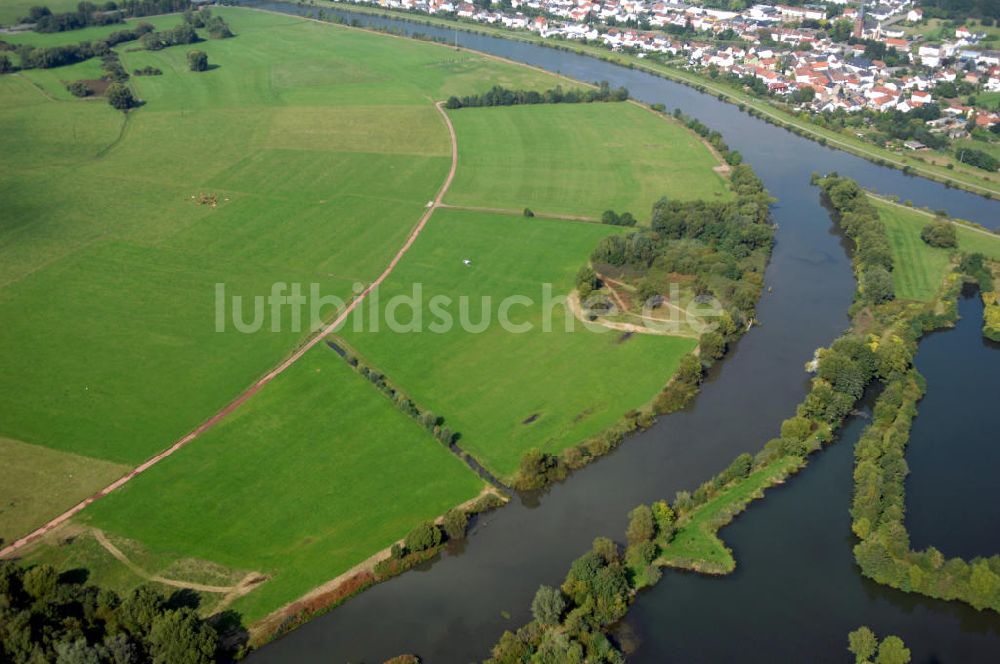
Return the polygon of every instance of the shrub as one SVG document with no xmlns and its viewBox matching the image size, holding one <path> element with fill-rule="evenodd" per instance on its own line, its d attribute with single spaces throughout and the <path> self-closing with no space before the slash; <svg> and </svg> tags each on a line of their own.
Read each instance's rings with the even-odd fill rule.
<svg viewBox="0 0 1000 664">
<path fill-rule="evenodd" d="M 188 52 L 187 58 L 189 69 L 194 72 L 205 72 L 208 68 L 208 56 L 204 51 L 197 50 Z"/>
<path fill-rule="evenodd" d="M 86 97 L 92 95 L 93 92 L 89 86 L 82 81 L 75 81 L 70 83 L 66 86 L 67 90 L 76 97 Z"/>
<path fill-rule="evenodd" d="M 137 102 L 130 88 L 126 85 L 122 83 L 112 83 L 106 90 L 105 95 L 110 105 L 118 110 L 125 111 L 135 106 Z"/>
<path fill-rule="evenodd" d="M 957 246 L 957 232 L 954 224 L 944 221 L 933 221 L 922 228 L 921 237 L 924 242 L 932 247 L 949 248 L 953 248 Z"/>
<path fill-rule="evenodd" d="M 559 624 L 560 619 L 566 604 L 562 594 L 558 589 L 543 585 L 537 590 L 531 605 L 532 616 L 541 624 L 551 626 Z"/>
<path fill-rule="evenodd" d="M 455 508 L 448 511 L 445 515 L 443 521 L 443 528 L 449 539 L 454 540 L 464 539 L 468 522 L 468 515 L 461 509 Z"/>
<path fill-rule="evenodd" d="M 437 546 L 441 543 L 441 531 L 433 524 L 429 522 L 425 522 L 412 529 L 407 535 L 405 539 L 405 545 L 407 549 L 412 552 L 424 551 Z"/>
</svg>

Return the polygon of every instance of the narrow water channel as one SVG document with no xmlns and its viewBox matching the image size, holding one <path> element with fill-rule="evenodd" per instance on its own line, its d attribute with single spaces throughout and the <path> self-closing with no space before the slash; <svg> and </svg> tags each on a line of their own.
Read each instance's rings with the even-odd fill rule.
<svg viewBox="0 0 1000 664">
<path fill-rule="evenodd" d="M 428 663 L 482 660 L 504 629 L 513 629 L 530 619 L 528 607 L 538 584 L 558 585 L 572 560 L 584 552 L 596 535 L 623 538 L 626 514 L 633 506 L 692 488 L 727 464 L 738 452 L 758 450 L 804 395 L 809 381 L 802 364 L 844 330 L 855 284 L 845 249 L 809 180 L 811 171 L 836 171 L 857 178 L 862 184 L 993 227 L 1000 226 L 1000 204 L 894 171 L 819 145 L 739 112 L 737 108 L 670 81 L 586 57 L 533 45 L 365 15 L 341 13 L 361 24 L 423 33 L 455 40 L 460 45 L 588 81 L 603 80 L 628 87 L 635 99 L 680 108 L 721 132 L 731 147 L 740 150 L 779 201 L 772 210 L 779 229 L 764 296 L 757 311 L 761 322 L 713 372 L 691 410 L 663 418 L 652 429 L 627 441 L 619 450 L 541 495 L 525 497 L 479 521 L 461 549 L 374 588 L 252 655 L 253 662 L 377 662 L 401 653 L 417 653 Z M 762 661 L 843 661 L 845 631 L 867 621 L 876 629 L 899 623 L 898 633 L 909 641 L 910 631 L 941 638 L 916 645 L 914 662 L 996 661 L 1000 648 L 999 619 L 953 605 L 916 600 L 862 581 L 849 557 L 850 430 L 846 439 L 823 454 L 807 472 L 776 493 L 774 502 L 769 498 L 725 531 L 728 539 L 745 530 L 767 543 L 777 541 L 778 549 L 749 557 L 737 547 L 741 567 L 733 578 L 706 580 L 670 573 L 652 592 L 641 594 L 632 612 L 643 643 L 636 657 L 651 661 L 720 661 L 713 650 L 726 641 L 736 648 L 732 661 L 745 661 L 755 647 Z M 761 596 L 741 596 L 738 583 L 752 569 L 775 579 L 795 561 L 798 575 L 780 581 L 781 594 L 766 588 Z M 825 558 L 808 559 L 802 553 L 835 546 L 848 552 L 827 571 Z M 292 4 L 249 0 L 245 4 L 296 14 L 312 11 Z M 727 622 L 714 619 L 724 609 L 744 628 L 742 646 Z M 823 617 L 800 621 L 798 612 L 805 605 Z M 675 625 L 682 625 L 691 638 L 680 644 Z M 810 513 L 808 500 L 823 507 L 822 515 Z M 842 592 L 846 582 L 860 588 L 860 592 Z"/>
<path fill-rule="evenodd" d="M 1000 553 L 1000 501 L 998 497 L 1000 470 L 1000 411 L 1000 345 L 985 339 L 981 332 L 984 306 L 977 293 L 967 291 L 959 303 L 960 322 L 956 328 L 932 334 L 922 342 L 915 365 L 928 381 L 927 392 L 920 404 L 907 453 L 910 474 L 907 481 L 907 524 L 913 546 L 920 549 L 933 545 L 947 555 L 970 558 Z"/>
</svg>

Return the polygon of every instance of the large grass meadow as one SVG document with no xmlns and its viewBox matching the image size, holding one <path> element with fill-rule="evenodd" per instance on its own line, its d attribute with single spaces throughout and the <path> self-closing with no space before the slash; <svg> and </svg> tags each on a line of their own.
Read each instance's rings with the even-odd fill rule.
<svg viewBox="0 0 1000 664">
<path fill-rule="evenodd" d="M 385 37 L 247 10 L 219 9 L 237 34 L 235 39 L 200 43 L 217 68 L 200 74 L 187 71 L 184 46 L 151 53 L 120 49 L 126 69 L 156 65 L 165 75 L 131 79 L 145 106 L 125 117 L 99 100 L 63 101 L 48 88 L 66 69 L 0 76 L 0 150 L 5 156 L 0 169 L 0 320 L 0 399 L 5 404 L 0 436 L 133 465 L 168 445 L 228 402 L 307 336 L 284 321 L 281 332 L 249 335 L 215 332 L 215 283 L 225 283 L 228 295 L 266 295 L 274 281 L 318 283 L 324 293 L 348 296 L 354 283 L 373 280 L 401 244 L 444 179 L 450 162 L 447 130 L 431 102 L 452 93 L 469 94 L 494 83 L 524 87 L 551 86 L 553 81 L 535 71 L 435 45 Z M 216 195 L 217 206 L 199 205 L 200 194 Z M 180 22 L 176 16 L 155 19 L 166 26 Z"/>
<path fill-rule="evenodd" d="M 433 519 L 450 508 L 477 495 L 484 485 L 461 461 L 325 345 L 320 344 L 244 406 L 198 440 L 82 513 L 82 521 L 142 543 L 154 552 L 212 561 L 232 569 L 255 570 L 271 577 L 234 606 L 251 622 L 341 573 L 401 538 L 420 520 Z"/>
<path fill-rule="evenodd" d="M 310 336 L 308 328 L 295 329 L 285 306 L 276 332 L 239 333 L 231 321 L 216 331 L 216 285 L 224 284 L 228 296 L 267 296 L 275 282 L 318 284 L 323 294 L 346 297 L 381 274 L 433 199 L 450 167 L 450 135 L 433 102 L 502 85 L 511 88 L 551 89 L 560 79 L 524 67 L 441 46 L 244 9 L 217 8 L 238 36 L 199 44 L 215 67 L 205 73 L 188 72 L 185 46 L 150 52 L 118 47 L 126 69 L 157 66 L 164 74 L 130 81 L 144 105 L 124 116 L 100 100 L 74 100 L 62 89 L 66 81 L 99 76 L 96 62 L 0 77 L 0 197 L 0 404 L 0 453 L 17 461 L 0 467 L 0 487 L 20 473 L 15 490 L 0 492 L 0 538 L 21 535 L 181 437 L 245 390 Z M 322 343 L 196 441 L 82 512 L 73 527 L 98 526 L 158 571 L 189 561 L 270 577 L 233 607 L 253 622 L 403 537 L 412 526 L 476 495 L 484 485 L 478 476 Z M 348 327 L 340 332 L 346 344 L 419 404 L 444 417 L 464 448 L 500 477 L 510 477 L 528 448 L 557 452 L 600 432 L 653 398 L 696 342 L 689 338 L 589 331 L 557 302 L 550 331 L 541 330 L 543 283 L 564 298 L 600 238 L 624 230 L 598 224 L 439 208 L 379 293 L 381 303 L 421 285 L 425 306 L 434 295 L 471 298 L 471 320 L 480 320 L 483 295 L 496 307 L 508 295 L 532 297 L 539 306 L 511 308 L 513 323 L 532 322 L 534 330 L 516 334 L 493 323 L 476 333 L 457 324 L 445 332 L 404 333 Z M 714 157 L 697 138 L 678 125 L 631 103 L 460 110 L 450 113 L 458 132 L 459 171 L 446 202 L 467 207 L 533 208 L 556 215 L 598 216 L 608 207 L 645 217 L 656 198 L 729 196 Z M 92 580 L 121 589 L 134 582 L 85 537 L 79 549 L 42 550 L 33 560 L 98 561 Z M 56 493 L 48 487 L 71 472 L 74 478 Z M 153 19 L 161 29 L 181 21 L 169 16 Z"/>
<path fill-rule="evenodd" d="M 604 210 L 631 211 L 639 220 L 648 220 L 653 203 L 663 196 L 682 199 L 730 197 L 725 178 L 711 169 L 720 164 L 698 137 L 675 121 L 632 103 L 601 103 L 459 109 L 449 112 L 460 140 L 461 167 L 444 201 L 450 204 L 519 210 L 527 206 L 536 212 L 599 218 Z"/>
<path fill-rule="evenodd" d="M 927 302 L 933 299 L 938 292 L 951 263 L 950 250 L 928 246 L 920 237 L 921 229 L 933 220 L 932 215 L 895 204 L 873 199 L 887 230 L 895 261 L 893 277 L 897 297 Z M 994 260 L 1000 260 L 1000 237 L 958 224 L 956 228 L 960 252 L 981 253 Z"/>
<path fill-rule="evenodd" d="M 649 401 L 672 375 L 681 357 L 695 347 L 695 341 L 685 338 L 638 334 L 622 340 L 622 333 L 602 328 L 600 332 L 589 331 L 562 306 L 552 306 L 551 331 L 543 329 L 543 284 L 551 284 L 553 295 L 564 296 L 574 288 L 575 275 L 599 239 L 613 232 L 611 227 L 581 222 L 534 219 L 479 212 L 441 209 L 378 294 L 382 304 L 396 296 L 412 294 L 415 282 L 422 286 L 422 333 L 397 334 L 384 327 L 355 332 L 352 321 L 342 333 L 366 361 L 404 387 L 417 402 L 446 418 L 446 422 L 461 435 L 460 445 L 499 476 L 512 476 L 522 455 L 532 447 L 555 453 L 609 427 L 626 412 Z M 516 325 L 531 324 L 531 331 L 507 331 L 498 324 L 499 304 L 510 296 L 525 296 L 535 304 L 512 307 L 509 320 Z M 437 318 L 429 306 L 435 296 L 447 296 L 455 305 L 447 308 L 455 324 L 439 333 L 428 329 Z M 467 320 L 475 325 L 489 316 L 484 331 L 469 331 L 460 324 L 461 298 L 468 297 Z M 404 308 L 396 319 L 404 323 L 411 319 Z M 566 318 L 574 324 L 574 331 L 566 333 Z"/>
</svg>

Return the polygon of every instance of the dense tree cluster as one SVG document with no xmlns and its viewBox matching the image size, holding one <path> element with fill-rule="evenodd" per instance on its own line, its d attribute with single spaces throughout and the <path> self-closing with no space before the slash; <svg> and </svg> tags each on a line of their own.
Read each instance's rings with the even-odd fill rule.
<svg viewBox="0 0 1000 664">
<path fill-rule="evenodd" d="M 855 664 L 908 664 L 911 660 L 910 650 L 906 648 L 903 640 L 894 635 L 887 636 L 880 642 L 872 630 L 866 626 L 862 626 L 848 634 L 848 650 L 855 657 Z"/>
<path fill-rule="evenodd" d="M 574 561 L 560 588 L 540 587 L 532 603 L 533 621 L 515 632 L 506 631 L 492 650 L 491 664 L 512 664 L 526 662 L 595 663 L 624 662 L 624 658 L 603 633 L 603 629 L 619 620 L 626 612 L 632 590 L 627 566 L 616 544 L 607 538 L 597 538 L 590 551 Z"/>
<path fill-rule="evenodd" d="M 993 0 L 924 0 L 921 4 L 927 18 L 937 18 L 954 19 L 963 21 L 969 18 L 989 18 L 995 20 L 1000 20 L 1000 5 Z"/>
<path fill-rule="evenodd" d="M 932 247 L 945 248 L 953 248 L 957 246 L 957 232 L 954 224 L 948 222 L 943 220 L 936 220 L 924 226 L 921 232 L 921 237 L 924 242 Z"/>
<path fill-rule="evenodd" d="M 601 222 L 608 225 L 631 227 L 636 225 L 637 221 L 633 215 L 627 211 L 620 214 L 610 209 L 601 214 Z"/>
<path fill-rule="evenodd" d="M 185 22 L 175 27 L 167 30 L 156 32 L 151 32 L 143 36 L 140 42 L 141 46 L 145 49 L 153 51 L 160 50 L 172 46 L 197 43 L 200 40 L 194 28 Z"/>
<path fill-rule="evenodd" d="M 22 18 L 21 22 L 35 24 L 35 31 L 43 33 L 63 32 L 88 27 L 121 23 L 126 17 L 139 17 L 171 13 L 189 10 L 191 5 L 190 0 L 124 0 L 123 2 L 107 1 L 99 5 L 86 1 L 78 3 L 76 11 L 60 13 L 54 13 L 46 6 L 32 6 L 28 15 Z"/>
<path fill-rule="evenodd" d="M 142 68 L 136 69 L 133 71 L 133 75 L 138 76 L 157 76 L 162 75 L 163 72 L 159 68 L 151 66 L 147 66 Z"/>
<path fill-rule="evenodd" d="M 981 291 L 986 292 L 990 292 L 994 290 L 994 281 L 993 274 L 986 258 L 981 253 L 974 253 L 962 256 L 959 267 L 959 271 L 963 274 L 968 276 L 971 280 L 978 284 Z"/>
<path fill-rule="evenodd" d="M 612 89 L 605 80 L 596 88 L 564 90 L 561 86 L 540 92 L 532 90 L 512 90 L 498 85 L 483 94 L 459 97 L 450 96 L 445 105 L 447 109 L 457 109 L 465 107 L 479 107 L 508 106 L 530 104 L 581 103 L 624 101 L 629 98 L 628 90 L 624 88 Z"/>
<path fill-rule="evenodd" d="M 138 103 L 131 90 L 126 84 L 120 83 L 113 83 L 105 90 L 105 96 L 112 107 L 118 110 L 126 111 L 136 106 Z"/>
<path fill-rule="evenodd" d="M 187 55 L 189 69 L 194 72 L 203 72 L 207 70 L 209 66 L 207 53 L 206 52 L 200 50 L 190 51 Z"/>
<path fill-rule="evenodd" d="M 769 223 L 768 208 L 770 201 L 760 181 L 749 166 L 741 164 L 733 168 L 731 183 L 738 197 L 735 201 L 685 201 L 662 199 L 654 205 L 650 229 L 601 239 L 590 258 L 594 264 L 629 268 L 631 272 L 644 275 L 647 280 L 654 280 L 657 275 L 677 273 L 694 276 L 697 295 L 715 295 L 729 310 L 738 327 L 751 317 L 763 284 L 763 273 L 773 240 L 773 229 Z"/>
<path fill-rule="evenodd" d="M 44 565 L 25 568 L 8 561 L 0 561 L 0 660 L 15 663 L 41 662 L 138 664 L 138 662 L 204 664 L 217 660 L 218 638 L 215 628 L 200 618 L 193 609 L 176 600 L 170 601 L 150 586 L 139 586 L 122 599 L 113 591 L 61 578 L 52 567 Z"/>
<path fill-rule="evenodd" d="M 23 69 L 60 67 L 77 63 L 95 57 L 103 57 L 111 54 L 111 48 L 119 44 L 139 39 L 151 32 L 153 28 L 149 23 L 140 23 L 133 28 L 116 31 L 104 37 L 90 42 L 48 47 L 34 47 L 26 44 L 18 45 L 16 49 Z"/>
<path fill-rule="evenodd" d="M 34 24 L 34 31 L 41 33 L 51 33 L 69 31 L 94 26 L 108 25 L 123 22 L 123 15 L 113 7 L 104 6 L 100 7 L 90 2 L 79 2 L 76 11 L 53 14 L 47 7 L 41 6 L 32 7 L 26 21 Z"/>
<path fill-rule="evenodd" d="M 102 57 L 102 66 L 103 78 L 113 83 L 125 83 L 130 77 L 128 73 L 122 65 L 119 57 L 116 52 L 110 52 Z"/>
<path fill-rule="evenodd" d="M 210 9 L 204 8 L 198 11 L 187 10 L 184 14 L 184 21 L 194 28 L 205 29 L 211 39 L 222 39 L 229 38 L 234 36 L 229 26 L 221 16 L 213 15 Z"/>
<path fill-rule="evenodd" d="M 832 174 L 816 180 L 824 192 L 826 200 L 836 212 L 840 227 L 855 244 L 855 268 L 860 284 L 860 293 L 865 303 L 876 304 L 887 302 L 895 298 L 891 273 L 893 269 L 893 257 L 886 229 L 868 195 L 855 181 Z"/>
<path fill-rule="evenodd" d="M 976 167 L 986 171 L 995 172 L 1000 168 L 1000 161 L 985 151 L 966 148 L 956 148 L 955 154 L 959 161 Z"/>
</svg>

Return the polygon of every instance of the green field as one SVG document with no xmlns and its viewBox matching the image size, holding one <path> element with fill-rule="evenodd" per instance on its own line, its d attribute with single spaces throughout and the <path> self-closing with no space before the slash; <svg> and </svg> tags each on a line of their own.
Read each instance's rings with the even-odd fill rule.
<svg viewBox="0 0 1000 664">
<path fill-rule="evenodd" d="M 447 131 L 431 102 L 452 93 L 473 93 L 493 83 L 533 88 L 555 83 L 537 72 L 429 44 L 390 38 L 260 12 L 222 10 L 238 37 L 199 45 L 220 68 L 200 75 L 186 71 L 184 48 L 122 54 L 127 69 L 153 63 L 166 74 L 132 81 L 146 104 L 123 125 L 123 116 L 100 101 L 52 101 L 22 76 L 0 76 L 0 148 L 5 156 L 0 173 L 0 318 L 6 322 L 0 331 L 0 397 L 6 405 L 0 435 L 124 463 L 135 463 L 160 450 L 230 400 L 304 338 L 306 330 L 242 334 L 214 332 L 215 283 L 225 283 L 229 294 L 266 295 L 274 281 L 317 283 L 324 294 L 348 295 L 354 281 L 368 282 L 383 269 L 440 185 L 449 165 Z M 218 195 L 219 207 L 200 206 L 191 198 L 204 192 Z"/>
<path fill-rule="evenodd" d="M 462 109 L 449 112 L 459 138 L 461 167 L 445 200 L 448 204 L 520 210 L 526 206 L 536 212 L 599 217 L 604 210 L 630 211 L 641 221 L 647 221 L 654 202 L 663 196 L 688 199 L 730 196 L 724 178 L 711 170 L 721 163 L 709 152 L 697 136 L 670 118 L 660 117 L 633 103 L 599 103 Z"/>
<path fill-rule="evenodd" d="M 55 514 L 70 508 L 95 492 L 95 487 L 106 486 L 129 471 L 128 466 L 71 454 L 0 437 L 0 542 L 9 543 Z"/>
<path fill-rule="evenodd" d="M 317 346 L 248 403 L 194 443 L 81 513 L 82 522 L 140 542 L 154 552 L 207 560 L 233 569 L 254 570 L 272 578 L 235 605 L 249 623 L 343 572 L 402 537 L 420 520 L 431 519 L 478 494 L 484 484 L 476 475 L 325 345 Z"/>
<path fill-rule="evenodd" d="M 681 357 L 697 345 L 693 339 L 638 334 L 621 343 L 619 332 L 588 332 L 561 306 L 554 307 L 550 332 L 543 331 L 542 283 L 551 283 L 553 295 L 566 295 L 574 286 L 575 274 L 599 239 L 614 231 L 611 227 L 570 221 L 544 220 L 447 209 L 436 212 L 432 222 L 378 294 L 381 303 L 396 295 L 412 293 L 413 283 L 422 284 L 424 307 L 421 314 L 426 328 L 434 319 L 428 303 L 432 297 L 469 298 L 468 321 L 481 321 L 484 295 L 491 298 L 492 324 L 480 333 L 466 332 L 457 324 L 445 332 L 395 334 L 384 328 L 359 332 L 346 328 L 344 335 L 366 360 L 403 387 L 418 403 L 445 417 L 450 426 L 463 435 L 459 444 L 501 477 L 513 474 L 522 455 L 532 447 L 555 453 L 607 428 L 630 409 L 644 405 L 668 381 Z M 535 329 L 521 333 L 509 333 L 496 324 L 499 302 L 513 294 L 531 298 L 536 305 L 512 308 L 512 323 L 531 323 Z M 564 323 L 567 316 L 576 324 L 576 332 L 566 333 Z M 458 304 L 450 309 L 458 323 Z M 401 313 L 398 320 L 409 321 L 409 314 Z"/>
<path fill-rule="evenodd" d="M 30 513 L 0 512 L 0 537 L 20 535 L 181 437 L 232 400 L 309 336 L 308 315 L 297 330 L 288 307 L 256 333 L 240 333 L 230 320 L 217 332 L 217 284 L 230 296 L 266 297 L 275 283 L 317 284 L 322 294 L 346 297 L 382 272 L 438 191 L 450 166 L 450 141 L 435 101 L 492 87 L 551 89 L 560 80 L 534 70 L 446 47 L 249 10 L 220 8 L 237 37 L 198 44 L 217 67 L 200 75 L 187 71 L 185 46 L 150 52 L 119 49 L 126 69 L 157 66 L 165 75 L 131 79 L 143 106 L 126 117 L 99 100 L 75 100 L 63 91 L 64 81 L 97 76 L 96 62 L 0 77 L 0 147 L 5 157 L 0 167 L 0 340 L 0 433 L 23 458 L 14 466 L 34 469 L 1 497 L 47 494 Z M 72 527 L 95 526 L 122 542 L 153 572 L 191 573 L 187 560 L 225 576 L 254 571 L 271 578 L 234 605 L 248 624 L 352 567 L 405 535 L 412 526 L 478 494 L 483 481 L 323 344 L 319 345 L 201 438 L 82 512 Z M 550 333 L 539 329 L 542 311 L 518 305 L 510 313 L 514 322 L 533 322 L 537 329 L 518 335 L 491 325 L 483 332 L 408 333 L 346 329 L 341 332 L 365 360 L 463 436 L 459 444 L 499 475 L 509 476 L 530 447 L 557 452 L 603 430 L 653 398 L 696 342 L 688 338 L 591 332 L 557 304 Z M 532 206 L 555 214 L 596 216 L 609 207 L 644 215 L 658 196 L 729 196 L 711 153 L 688 130 L 629 103 L 521 109 L 465 109 L 451 114 L 458 125 L 481 113 L 539 136 L 555 136 L 552 159 L 510 147 L 507 168 L 484 175 L 491 146 L 483 126 L 458 126 L 460 203 L 480 207 Z M 473 297 L 472 320 L 480 320 L 479 298 L 524 295 L 541 302 L 543 282 L 562 298 L 599 239 L 622 228 L 440 208 L 379 293 L 383 303 L 421 283 L 425 296 Z M 121 589 L 139 582 L 85 538 L 75 547 L 39 547 L 32 560 L 94 567 L 94 580 Z M 54 496 L 49 485 L 76 462 L 82 470 Z M 532 200 L 514 204 L 502 197 L 523 195 Z M 243 301 L 243 318 L 252 319 L 251 301 Z M 180 19 L 161 16 L 162 28 Z M 589 168 L 578 165 L 594 149 Z"/>
<path fill-rule="evenodd" d="M 940 289 L 951 262 L 949 250 L 928 246 L 920 237 L 921 229 L 933 220 L 933 216 L 919 210 L 915 210 L 876 199 L 872 199 L 886 225 L 895 260 L 893 278 L 897 297 L 921 301 L 931 301 Z M 969 253 L 979 252 L 995 260 L 1000 260 L 1000 236 L 958 225 L 959 250 Z"/>
</svg>

